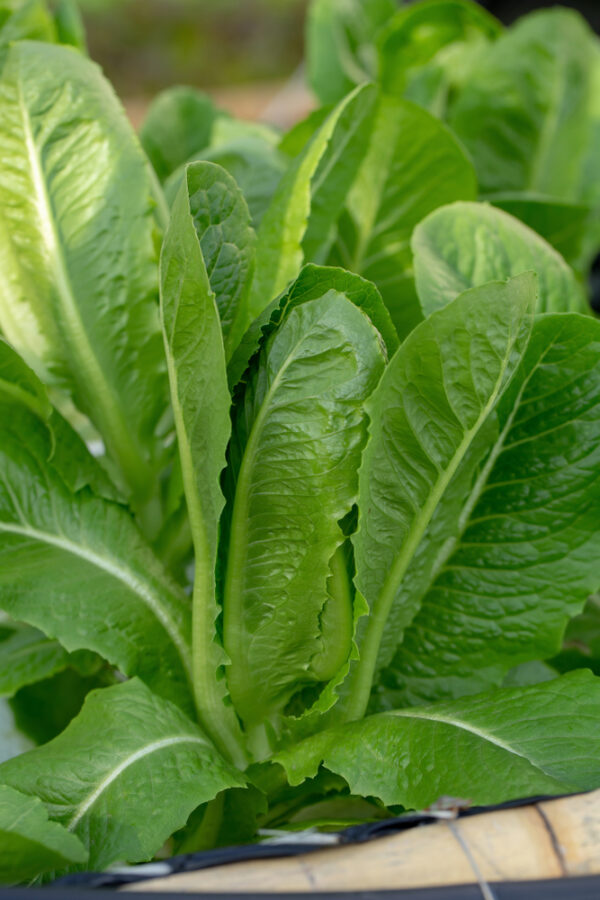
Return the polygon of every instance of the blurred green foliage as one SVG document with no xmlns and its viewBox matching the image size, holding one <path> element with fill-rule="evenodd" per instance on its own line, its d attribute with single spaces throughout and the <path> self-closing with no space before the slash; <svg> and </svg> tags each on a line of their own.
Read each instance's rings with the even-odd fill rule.
<svg viewBox="0 0 600 900">
<path fill-rule="evenodd" d="M 141 95 L 150 96 L 165 87 L 178 83 L 214 87 L 287 77 L 301 61 L 303 54 L 303 26 L 307 4 L 305 0 L 79 0 L 86 24 L 90 53 L 103 67 L 121 96 Z"/>
</svg>

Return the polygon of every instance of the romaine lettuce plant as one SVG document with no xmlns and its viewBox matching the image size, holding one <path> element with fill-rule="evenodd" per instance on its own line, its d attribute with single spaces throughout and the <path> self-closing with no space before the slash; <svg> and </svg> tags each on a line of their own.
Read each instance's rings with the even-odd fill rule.
<svg viewBox="0 0 600 900">
<path fill-rule="evenodd" d="M 262 828 L 351 821 L 426 807 L 444 793 L 486 803 L 600 787 L 599 605 L 586 599 L 600 590 L 600 324 L 591 313 L 582 274 L 598 248 L 594 108 L 585 80 L 597 64 L 593 40 L 579 20 L 561 11 L 531 17 L 507 33 L 473 3 L 429 0 L 393 14 L 395 4 L 348 2 L 340 25 L 334 4 L 316 0 L 311 11 L 310 71 L 327 104 L 286 135 L 236 122 L 192 90 L 172 90 L 155 102 L 138 141 L 105 79 L 41 3 L 0 4 L 0 149 L 0 609 L 1 713 L 31 746 L 20 754 L 6 740 L 0 770 L 0 879 L 13 882 L 152 858 L 165 845 L 176 853 L 256 838 Z M 577 63 L 555 73 L 577 99 L 573 152 L 581 165 L 564 168 L 566 128 L 554 140 L 557 108 L 522 100 L 506 88 L 495 108 L 484 96 L 488 85 L 511 78 L 512 57 L 530 63 L 521 43 L 560 39 Z M 459 70 L 457 49 L 467 45 L 466 63 L 494 69 L 470 86 Z M 17 27 L 35 7 L 48 27 L 41 33 Z M 544 209 L 552 212 L 552 235 L 533 230 Z M 444 101 L 454 133 L 425 89 Z M 571 267 L 552 243 L 570 248 Z M 378 47 L 388 68 L 376 68 Z"/>
</svg>

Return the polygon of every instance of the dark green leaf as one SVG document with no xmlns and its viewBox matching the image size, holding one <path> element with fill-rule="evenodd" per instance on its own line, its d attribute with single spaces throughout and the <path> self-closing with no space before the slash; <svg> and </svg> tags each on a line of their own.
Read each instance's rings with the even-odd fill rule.
<svg viewBox="0 0 600 900">
<path fill-rule="evenodd" d="M 56 822 L 49 821 L 47 812 L 41 800 L 0 784 L 0 883 L 15 884 L 32 878 L 39 874 L 52 869 L 59 869 L 74 863 L 82 864 L 88 859 L 88 853 L 80 840 Z"/>
<path fill-rule="evenodd" d="M 414 227 L 431 211 L 454 200 L 468 200 L 476 198 L 477 188 L 473 167 L 448 129 L 428 113 L 408 102 L 388 97 L 381 97 L 368 152 L 347 202 L 347 211 L 340 224 L 338 239 L 331 258 L 336 263 L 373 281 L 380 290 L 400 337 L 405 337 L 422 318 L 414 288 L 410 240 Z"/>
<path fill-rule="evenodd" d="M 498 690 L 454 702 L 381 714 L 321 733 L 276 756 L 295 785 L 317 773 L 320 762 L 347 781 L 353 794 L 378 797 L 387 805 L 401 804 L 409 809 L 423 809 L 444 795 L 465 798 L 477 805 L 492 804 L 535 795 L 587 790 L 600 787 L 600 679 L 581 671 L 536 686 Z"/>
<path fill-rule="evenodd" d="M 176 707 L 152 694 L 138 679 L 89 694 L 79 715 L 61 735 L 43 746 L 0 765 L 0 782 L 42 799 L 51 818 L 79 837 L 89 851 L 89 869 L 104 868 L 116 861 L 138 862 L 151 858 L 173 832 L 184 825 L 193 809 L 227 788 L 244 785 L 242 777 L 227 765 L 198 727 L 184 716 Z"/>
</svg>

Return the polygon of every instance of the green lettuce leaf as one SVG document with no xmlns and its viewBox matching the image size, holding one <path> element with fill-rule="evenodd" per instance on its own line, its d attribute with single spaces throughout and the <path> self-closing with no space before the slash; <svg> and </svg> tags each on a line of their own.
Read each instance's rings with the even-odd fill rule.
<svg viewBox="0 0 600 900">
<path fill-rule="evenodd" d="M 149 167 L 116 99 L 95 65 L 72 48 L 22 41 L 10 48 L 0 83 L 0 115 L 4 124 L 0 144 L 6 163 L 0 178 L 0 325 L 5 335 L 43 380 L 71 391 L 77 404 L 97 426 L 112 457 L 117 461 L 128 485 L 140 504 L 152 494 L 157 451 L 153 438 L 158 418 L 163 414 L 168 394 L 156 303 L 157 269 L 153 240 L 154 225 Z"/>
<path fill-rule="evenodd" d="M 329 604 L 327 589 L 331 558 L 345 538 L 338 522 L 349 512 L 357 496 L 357 470 L 366 430 L 363 404 L 380 377 L 384 363 L 380 339 L 365 314 L 336 290 L 327 290 L 324 295 L 295 306 L 265 342 L 238 405 L 231 454 L 235 496 L 232 504 L 224 599 L 224 645 L 230 657 L 227 679 L 236 710 L 249 725 L 282 708 L 294 691 L 308 684 L 323 682 L 333 676 L 350 652 L 353 612 L 351 602 L 343 596 Z"/>
<path fill-rule="evenodd" d="M 412 244 L 417 291 L 423 311 L 427 315 L 445 305 L 463 291 L 497 279 L 502 280 L 529 270 L 536 271 L 539 282 L 538 312 L 588 311 L 589 306 L 582 287 L 562 257 L 534 231 L 503 211 L 482 203 L 455 203 L 434 212 L 418 225 L 413 235 Z"/>
<path fill-rule="evenodd" d="M 346 211 L 339 224 L 339 235 L 329 261 L 362 275 L 377 284 L 401 339 L 422 319 L 414 287 L 410 239 L 414 228 L 430 211 L 455 200 L 475 200 L 477 188 L 473 167 L 461 147 L 447 128 L 425 111 L 406 101 L 383 96 L 379 102 L 368 151 L 347 201 Z"/>
<path fill-rule="evenodd" d="M 178 708 L 154 695 L 137 678 L 123 684 L 89 693 L 81 712 L 59 737 L 40 747 L 0 765 L 0 783 L 42 800 L 51 818 L 80 839 L 89 852 L 89 869 L 105 868 L 116 861 L 138 862 L 150 859 L 174 831 L 183 826 L 195 808 L 228 788 L 244 785 L 243 777 L 224 761 L 198 726 L 184 716 Z"/>
<path fill-rule="evenodd" d="M 335 226 L 342 209 L 346 195 L 366 151 L 377 93 L 373 86 L 365 85 L 348 96 L 332 111 L 304 151 L 292 164 L 282 179 L 262 220 L 258 233 L 255 274 L 250 295 L 251 320 L 259 316 L 274 298 L 281 293 L 298 274 L 304 261 L 324 262 L 335 237 Z"/>
<path fill-rule="evenodd" d="M 423 809 L 444 795 L 469 799 L 478 806 L 544 794 L 557 794 L 597 788 L 600 780 L 600 680 L 588 672 L 576 672 L 537 686 L 496 690 L 449 703 L 384 713 L 327 730 L 277 755 L 276 760 L 283 765 L 293 785 L 315 775 L 320 764 L 346 779 L 352 794 L 377 797 L 387 805 L 401 805 L 409 809 Z"/>
<path fill-rule="evenodd" d="M 13 695 L 23 686 L 46 678 L 66 668 L 69 664 L 69 655 L 61 645 L 34 628 L 15 624 L 11 633 L 0 642 L 0 696 L 9 697 Z"/>
<path fill-rule="evenodd" d="M 592 85 L 592 33 L 582 17 L 572 10 L 556 8 L 536 12 L 522 18 L 481 55 L 451 110 L 449 123 L 472 156 L 482 191 L 487 194 L 499 191 L 527 190 L 573 201 L 582 200 L 579 190 L 582 167 L 589 141 L 589 109 Z"/>
<path fill-rule="evenodd" d="M 364 714 L 374 671 L 389 663 L 404 631 L 420 608 L 424 584 L 448 538 L 471 483 L 473 468 L 478 465 L 489 443 L 489 420 L 519 365 L 529 339 L 536 296 L 536 279 L 530 272 L 504 283 L 492 283 L 464 293 L 448 306 L 429 317 L 412 332 L 390 362 L 380 384 L 366 404 L 370 427 L 359 476 L 359 525 L 353 539 L 356 561 L 356 586 L 369 605 L 370 614 L 359 622 L 358 644 L 361 658 L 354 666 L 348 682 L 346 702 L 354 717 Z"/>
<path fill-rule="evenodd" d="M 149 107 L 139 132 L 140 141 L 149 158 L 158 177 L 163 181 L 196 153 L 210 144 L 214 124 L 219 113 L 209 96 L 192 87 L 176 86 L 163 91 L 155 97 Z"/>
<path fill-rule="evenodd" d="M 68 650 L 91 649 L 128 674 L 137 674 L 158 691 L 188 709 L 191 703 L 190 686 L 189 610 L 186 596 L 170 581 L 123 506 L 93 494 L 88 486 L 73 494 L 52 462 L 52 434 L 26 406 L 0 400 L 0 607 L 18 620 L 31 624 L 58 640 Z"/>
<path fill-rule="evenodd" d="M 59 869 L 71 864 L 81 864 L 87 862 L 88 854 L 80 839 L 57 823 L 48 820 L 48 814 L 42 802 L 5 785 L 0 785 L 0 883 L 17 884 L 49 870 Z"/>
<path fill-rule="evenodd" d="M 420 609 L 405 632 L 390 667 L 381 673 L 381 695 L 375 703 L 389 708 L 461 696 L 501 683 L 506 672 L 520 662 L 551 657 L 559 651 L 567 620 L 581 610 L 588 596 L 600 588 L 598 521 L 600 517 L 600 323 L 576 314 L 557 314 L 538 317 L 522 363 L 491 417 L 489 446 L 456 513 L 456 523 L 448 521 L 436 537 L 439 551 L 421 589 Z"/>
<path fill-rule="evenodd" d="M 445 113 L 450 93 L 464 81 L 473 59 L 478 55 L 487 51 L 488 45 L 502 33 L 501 24 L 477 3 L 466 0 L 423 0 L 412 3 L 397 11 L 378 37 L 379 79 L 385 92 L 395 96 L 402 96 L 443 117 Z"/>
<path fill-rule="evenodd" d="M 202 723 L 217 745 L 239 761 L 239 728 L 233 709 L 224 707 L 225 683 L 217 678 L 217 671 L 227 660 L 216 634 L 217 605 L 215 574 L 219 520 L 225 502 L 220 485 L 220 476 L 225 464 L 225 454 L 231 431 L 229 412 L 231 401 L 227 383 L 225 356 L 219 312 L 204 260 L 201 243 L 204 236 L 215 284 L 222 285 L 222 298 L 231 284 L 218 268 L 219 254 L 212 254 L 211 238 L 196 220 L 207 199 L 204 193 L 216 184 L 217 195 L 224 186 L 224 201 L 238 203 L 238 196 L 232 195 L 229 175 L 206 163 L 189 164 L 175 205 L 163 247 L 160 269 L 161 293 L 161 312 L 181 470 L 195 554 L 192 636 L 196 703 Z M 245 232 L 242 221 L 240 245 L 232 253 L 243 258 Z M 234 301 L 238 271 L 235 261 L 232 268 Z"/>
<path fill-rule="evenodd" d="M 306 29 L 307 62 L 308 78 L 310 85 L 322 104 L 336 103 L 361 83 L 375 79 L 377 72 L 376 38 L 381 29 L 397 9 L 396 0 L 312 0 L 309 9 Z"/>
<path fill-rule="evenodd" d="M 250 214 L 245 199 L 233 178 L 220 166 L 207 162 L 198 162 L 187 166 L 186 175 L 190 212 L 199 242 L 211 289 L 215 297 L 221 322 L 226 359 L 229 359 L 250 324 L 248 297 L 253 275 L 256 237 L 250 221 Z"/>
<path fill-rule="evenodd" d="M 583 253 L 586 232 L 589 228 L 591 211 L 589 206 L 583 203 L 568 202 L 524 192 L 494 194 L 489 200 L 494 205 L 520 220 L 543 238 L 556 249 L 570 266 L 578 270 L 583 270 L 587 261 Z"/>
</svg>

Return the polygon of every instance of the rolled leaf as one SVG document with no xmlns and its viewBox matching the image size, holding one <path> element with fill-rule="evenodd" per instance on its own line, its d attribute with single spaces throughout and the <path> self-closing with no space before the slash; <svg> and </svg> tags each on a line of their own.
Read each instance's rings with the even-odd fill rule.
<svg viewBox="0 0 600 900">
<path fill-rule="evenodd" d="M 88 853 L 81 841 L 59 824 L 48 820 L 48 814 L 41 800 L 0 784 L 0 884 L 15 884 L 30 879 L 49 870 L 60 869 L 72 864 L 86 863 Z"/>
<path fill-rule="evenodd" d="M 172 833 L 183 826 L 194 809 L 228 788 L 244 785 L 243 777 L 224 761 L 201 730 L 173 705 L 151 693 L 139 680 L 89 693 L 81 712 L 61 735 L 41 747 L 0 765 L 0 782 L 43 801 L 50 817 L 82 842 L 89 851 L 88 869 L 104 868 L 117 861 L 138 862 L 150 859 Z"/>
<path fill-rule="evenodd" d="M 455 203 L 431 213 L 415 230 L 412 241 L 417 291 L 425 316 L 439 309 L 464 291 L 493 280 L 503 280 L 529 270 L 536 272 L 539 280 L 538 312 L 588 311 L 589 307 L 583 289 L 572 271 L 561 256 L 535 232 L 508 214 L 482 203 Z"/>
<path fill-rule="evenodd" d="M 71 391 L 77 405 L 93 420 L 131 490 L 141 504 L 153 491 L 157 448 L 153 442 L 154 428 L 166 405 L 167 389 L 156 304 L 157 270 L 153 239 L 154 228 L 149 168 L 119 104 L 97 67 L 72 48 L 21 41 L 10 48 L 0 83 L 0 115 L 4 124 L 0 144 L 5 164 L 0 181 L 0 326 L 6 336 L 42 379 Z"/>
<path fill-rule="evenodd" d="M 478 806 L 544 794 L 557 794 L 594 789 L 600 787 L 600 680 L 588 672 L 576 672 L 537 686 L 497 690 L 450 703 L 380 714 L 320 733 L 275 757 L 285 768 L 292 785 L 316 774 L 320 764 L 345 779 L 354 795 L 375 796 L 387 805 L 401 805 L 409 809 L 423 809 L 443 796 L 466 798 Z"/>
<path fill-rule="evenodd" d="M 265 342 L 237 410 L 234 443 L 231 450 L 236 494 L 232 504 L 224 604 L 224 643 L 231 660 L 226 673 L 236 710 L 250 725 L 283 707 L 293 692 L 308 683 L 325 681 L 336 673 L 340 651 L 334 640 L 323 654 L 323 621 L 331 557 L 344 538 L 339 522 L 350 510 L 357 497 L 357 469 L 365 437 L 364 403 L 380 377 L 384 362 L 378 335 L 363 312 L 335 290 L 293 308 L 279 327 Z M 333 630 L 347 634 L 349 655 L 353 611 L 350 602 L 336 604 L 334 616 L 350 624 Z"/>
</svg>

